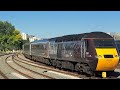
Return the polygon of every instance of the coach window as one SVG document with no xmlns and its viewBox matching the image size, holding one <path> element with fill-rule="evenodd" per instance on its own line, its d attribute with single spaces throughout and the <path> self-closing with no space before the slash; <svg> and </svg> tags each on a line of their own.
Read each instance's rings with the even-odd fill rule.
<svg viewBox="0 0 120 90">
<path fill-rule="evenodd" d="M 51 50 L 54 50 L 54 44 L 51 44 Z"/>
<path fill-rule="evenodd" d="M 88 45 L 88 40 L 85 40 L 85 44 L 86 52 L 88 52 L 88 47 L 89 43 Z"/>
</svg>

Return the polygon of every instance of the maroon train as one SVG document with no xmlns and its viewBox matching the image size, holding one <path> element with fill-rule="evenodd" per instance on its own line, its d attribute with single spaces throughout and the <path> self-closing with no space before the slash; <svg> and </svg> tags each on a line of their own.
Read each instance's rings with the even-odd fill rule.
<svg viewBox="0 0 120 90">
<path fill-rule="evenodd" d="M 84 72 L 91 75 L 98 71 L 101 72 L 105 72 L 109 73 L 110 72 L 114 72 L 115 69 L 118 64 L 119 60 L 118 50 L 117 48 L 114 40 L 113 37 L 106 33 L 102 32 L 92 32 L 88 33 L 78 34 L 69 35 L 53 38 L 41 40 L 35 41 L 31 43 L 27 43 L 23 45 L 23 53 L 25 56 L 26 57 L 35 61 L 38 61 L 50 65 L 61 68 L 66 69 L 72 70 L 73 71 Z"/>
</svg>

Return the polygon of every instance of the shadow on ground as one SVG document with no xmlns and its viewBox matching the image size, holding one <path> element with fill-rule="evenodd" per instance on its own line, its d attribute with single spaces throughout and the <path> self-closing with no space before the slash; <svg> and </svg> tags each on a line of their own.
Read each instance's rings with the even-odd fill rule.
<svg viewBox="0 0 120 90">
<path fill-rule="evenodd" d="M 115 72 L 114 71 L 113 76 L 117 78 L 118 77 L 120 76 L 120 72 Z"/>
</svg>

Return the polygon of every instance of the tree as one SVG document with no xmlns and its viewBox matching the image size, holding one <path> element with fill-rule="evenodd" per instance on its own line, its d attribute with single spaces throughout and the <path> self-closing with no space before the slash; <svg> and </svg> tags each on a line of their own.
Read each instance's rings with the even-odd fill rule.
<svg viewBox="0 0 120 90">
<path fill-rule="evenodd" d="M 3 51 L 17 49 L 15 50 L 20 49 L 22 49 L 21 46 L 23 43 L 22 37 L 19 30 L 16 30 L 14 26 L 10 23 L 6 21 L 4 22 L 0 21 L 0 50 L 2 50 Z"/>
</svg>

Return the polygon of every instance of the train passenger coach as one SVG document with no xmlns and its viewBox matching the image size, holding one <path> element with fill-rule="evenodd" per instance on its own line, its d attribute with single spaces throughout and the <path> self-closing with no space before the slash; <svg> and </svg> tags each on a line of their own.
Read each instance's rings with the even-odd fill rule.
<svg viewBox="0 0 120 90">
<path fill-rule="evenodd" d="M 119 57 L 118 50 L 115 43 L 114 38 L 106 33 L 102 32 L 91 32 L 89 33 L 77 34 L 61 36 L 62 37 L 57 37 L 44 40 L 41 40 L 27 44 L 24 45 L 24 51 L 23 53 L 26 57 L 31 59 L 37 61 L 60 68 L 69 69 L 73 71 L 84 72 L 90 75 L 94 75 L 97 72 L 101 72 L 103 77 L 106 77 L 106 71 L 109 75 L 109 73 L 114 72 L 115 69 L 118 64 L 119 60 Z"/>
</svg>

